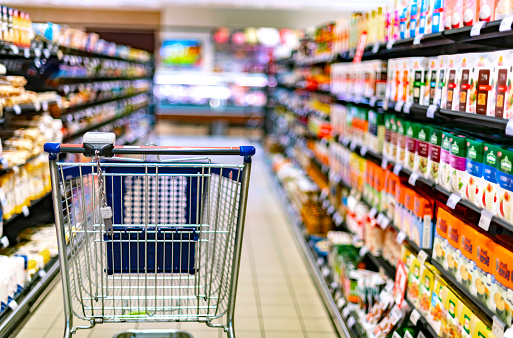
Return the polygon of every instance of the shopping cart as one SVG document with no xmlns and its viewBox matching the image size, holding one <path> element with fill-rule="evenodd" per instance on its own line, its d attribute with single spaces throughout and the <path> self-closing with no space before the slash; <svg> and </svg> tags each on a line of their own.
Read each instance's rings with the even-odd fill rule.
<svg viewBox="0 0 513 338">
<path fill-rule="evenodd" d="M 83 145 L 47 143 L 44 148 L 49 154 L 55 217 L 59 251 L 66 323 L 64 336 L 69 337 L 78 329 L 91 328 L 100 323 L 141 322 L 202 322 L 211 327 L 223 328 L 230 337 L 234 337 L 234 311 L 252 157 L 256 148 L 249 146 L 222 148 L 193 148 L 150 146 L 114 146 L 115 135 L 107 133 L 89 133 L 84 136 Z M 239 155 L 243 157 L 242 165 L 212 163 L 209 157 L 159 159 L 163 155 Z M 81 153 L 93 159 L 89 163 L 67 163 L 57 158 L 63 153 Z M 84 321 L 88 325 L 73 326 L 74 317 Z M 114 155 L 140 155 L 140 157 L 118 157 Z M 157 155 L 156 160 L 149 161 L 147 155 Z"/>
</svg>

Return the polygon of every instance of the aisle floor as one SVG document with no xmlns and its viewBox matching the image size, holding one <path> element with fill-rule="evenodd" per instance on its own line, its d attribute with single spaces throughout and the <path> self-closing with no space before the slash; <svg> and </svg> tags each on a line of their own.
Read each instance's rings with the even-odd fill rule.
<svg viewBox="0 0 513 338">
<path fill-rule="evenodd" d="M 252 171 L 239 283 L 236 308 L 235 325 L 237 337 L 244 338 L 296 338 L 300 337 L 319 338 L 332 338 L 337 337 L 323 303 L 308 272 L 306 265 L 292 236 L 286 217 L 272 186 L 270 175 L 261 149 L 257 149 Z M 62 290 L 59 282 L 44 301 L 36 310 L 16 337 L 19 338 L 62 337 L 64 324 L 62 298 Z M 90 330 L 80 330 L 72 337 L 110 337 L 119 332 L 131 329 L 180 329 L 191 333 L 195 338 L 218 337 L 226 337 L 219 329 L 212 329 L 203 324 L 189 323 L 162 323 L 160 324 L 101 324 Z M 180 138 L 162 137 L 156 140 L 159 145 L 229 146 L 248 144 L 247 140 L 222 137 L 191 137 L 181 136 Z"/>
</svg>

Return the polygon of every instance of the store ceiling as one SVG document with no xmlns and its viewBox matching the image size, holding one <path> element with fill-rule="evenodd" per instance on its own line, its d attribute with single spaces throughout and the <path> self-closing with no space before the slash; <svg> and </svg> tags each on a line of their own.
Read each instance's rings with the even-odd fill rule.
<svg viewBox="0 0 513 338">
<path fill-rule="evenodd" d="M 19 0 L 3 1 L 8 5 L 43 6 L 79 7 L 100 8 L 149 9 L 161 9 L 169 5 L 199 6 L 241 8 L 281 9 L 296 10 L 307 10 L 311 9 L 326 10 L 356 11 L 369 8 L 369 4 L 373 7 L 384 4 L 390 1 L 370 0 L 358 0 L 357 2 L 350 0 L 107 0 Z"/>
</svg>

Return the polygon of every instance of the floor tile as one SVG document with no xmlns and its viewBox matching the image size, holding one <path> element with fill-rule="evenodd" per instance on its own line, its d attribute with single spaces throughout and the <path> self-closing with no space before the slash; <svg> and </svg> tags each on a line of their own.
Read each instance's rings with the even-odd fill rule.
<svg viewBox="0 0 513 338">
<path fill-rule="evenodd" d="M 16 336 L 16 338 L 43 338 L 47 330 L 43 329 L 39 329 L 23 328 Z M 61 331 L 61 335 L 62 337 L 62 333 Z"/>
<path fill-rule="evenodd" d="M 302 329 L 300 323 L 298 319 L 293 317 L 282 317 L 272 316 L 270 317 L 263 317 L 263 321 L 265 330 L 272 331 L 301 331 Z"/>
<path fill-rule="evenodd" d="M 304 331 L 292 331 L 288 332 L 280 331 L 274 331 L 266 330 L 265 333 L 265 337 L 268 338 L 297 338 L 306 337 L 303 332 Z"/>
<path fill-rule="evenodd" d="M 324 332 L 333 333 L 333 325 L 331 321 L 331 320 L 326 317 L 314 318 L 307 318 L 303 317 L 303 322 L 307 331 L 318 332 Z"/>
</svg>

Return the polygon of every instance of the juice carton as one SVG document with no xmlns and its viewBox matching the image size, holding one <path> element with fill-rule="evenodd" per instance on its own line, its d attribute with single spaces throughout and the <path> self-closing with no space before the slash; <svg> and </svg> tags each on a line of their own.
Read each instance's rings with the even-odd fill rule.
<svg viewBox="0 0 513 338">
<path fill-rule="evenodd" d="M 493 309 L 500 319 L 507 325 L 511 325 L 512 320 L 513 300 L 513 290 L 512 292 L 513 284 L 512 280 L 513 272 L 513 252 L 508 248 L 497 244 L 494 249 L 496 259 L 495 260 L 495 269 L 494 274 L 496 281 L 496 290 L 493 296 Z"/>
<path fill-rule="evenodd" d="M 423 105 L 427 103 L 424 102 L 424 97 L 426 96 L 427 88 L 428 62 L 428 58 L 412 58 L 410 62 L 410 67 L 409 75 L 411 80 L 409 81 L 410 87 L 409 93 L 409 97 L 407 101 L 412 101 L 415 103 Z"/>
<path fill-rule="evenodd" d="M 415 166 L 420 174 L 425 178 L 429 178 L 430 159 L 429 158 L 430 144 L 431 128 L 423 124 L 418 124 L 417 145 L 417 150 L 415 158 Z"/>
<path fill-rule="evenodd" d="M 451 191 L 451 166 L 450 162 L 451 156 L 451 144 L 452 134 L 448 132 L 442 132 L 441 150 L 440 163 L 439 184 L 445 188 Z"/>
<path fill-rule="evenodd" d="M 441 106 L 442 102 L 442 94 L 446 87 L 445 68 L 448 63 L 447 64 L 447 59 L 448 57 L 444 55 L 441 55 L 437 57 L 437 77 L 436 90 L 434 98 L 433 104 L 440 106 Z"/>
<path fill-rule="evenodd" d="M 472 92 L 472 88 L 474 84 L 471 78 L 471 68 L 473 65 L 473 61 L 472 54 L 463 54 L 460 60 L 461 60 L 457 74 L 457 83 L 459 83 L 459 101 L 458 110 L 464 112 L 476 112 L 472 107 L 472 102 L 470 93 Z"/>
<path fill-rule="evenodd" d="M 440 160 L 441 154 L 442 132 L 438 129 L 432 128 L 431 130 L 429 150 L 429 166 L 428 175 L 429 179 L 430 179 L 436 183 L 439 183 Z"/>
<path fill-rule="evenodd" d="M 387 170 L 388 185 L 386 189 L 387 190 L 386 197 L 386 198 L 382 199 L 385 201 L 387 207 L 382 209 L 386 212 L 386 215 L 389 219 L 394 220 L 396 203 L 395 201 L 396 185 L 399 184 L 399 177 L 395 175 L 391 172 Z"/>
<path fill-rule="evenodd" d="M 430 105 L 435 104 L 436 100 L 437 89 L 438 69 L 439 62 L 437 57 L 433 57 L 428 59 L 428 81 L 427 79 L 428 84 L 426 92 L 427 94 L 427 100 L 423 100 L 425 105 Z"/>
<path fill-rule="evenodd" d="M 497 170 L 497 178 L 499 187 L 497 192 L 498 200 L 498 215 L 505 220 L 511 223 L 513 222 L 513 170 L 512 166 L 513 156 L 513 151 L 504 149 L 498 152 L 500 158 Z"/>
<path fill-rule="evenodd" d="M 511 12 L 510 1 L 500 0 L 496 0 L 495 3 L 495 13 L 494 20 L 500 20 L 511 14 Z"/>
<path fill-rule="evenodd" d="M 475 274 L 477 266 L 474 260 L 476 256 L 477 238 L 477 231 L 473 227 L 461 222 L 460 225 L 461 231 L 460 250 L 460 254 L 458 258 L 459 264 L 459 268 L 456 275 L 456 278 L 466 289 L 471 290 L 472 284 L 475 279 Z"/>
<path fill-rule="evenodd" d="M 395 202 L 393 223 L 397 228 L 402 229 L 403 219 L 403 213 L 402 211 L 405 199 L 405 188 L 398 180 L 395 186 Z"/>
<path fill-rule="evenodd" d="M 451 24 L 453 29 L 463 27 L 463 0 L 455 0 L 453 4 L 453 7 L 451 13 Z"/>
<path fill-rule="evenodd" d="M 425 263 L 420 280 L 420 296 L 419 309 L 421 313 L 424 317 L 427 317 L 430 311 L 431 307 L 431 303 L 432 295 L 434 288 L 434 282 L 435 276 L 433 272 L 435 268 L 431 264 Z"/>
<path fill-rule="evenodd" d="M 414 199 L 417 194 L 411 189 L 403 187 L 404 195 L 404 203 L 402 213 L 402 226 L 399 228 L 410 238 L 414 221 L 414 212 L 413 214 L 414 206 Z"/>
<path fill-rule="evenodd" d="M 463 22 L 464 26 L 471 26 L 478 21 L 477 4 L 477 0 L 464 0 L 463 3 Z"/>
<path fill-rule="evenodd" d="M 429 323 L 437 334 L 439 336 L 441 336 L 441 329 L 445 324 L 447 316 L 447 309 L 446 311 L 444 300 L 447 293 L 447 284 L 445 280 L 440 275 L 436 274 L 435 277 L 431 299 L 431 305 L 429 314 L 426 318 Z"/>
<path fill-rule="evenodd" d="M 510 118 L 512 115 L 513 96 L 511 83 L 513 75 L 510 62 L 511 52 L 509 51 L 500 51 L 498 52 L 494 52 L 490 57 L 493 59 L 494 71 L 493 77 L 497 79 L 496 84 L 492 89 L 493 100 L 492 111 L 490 115 L 503 118 Z"/>
<path fill-rule="evenodd" d="M 414 215 L 409 237 L 411 241 L 417 244 L 418 247 L 422 249 L 432 249 L 434 227 L 432 223 L 433 217 L 433 201 L 430 199 L 419 194 L 414 194 L 414 208 L 413 213 Z"/>
<path fill-rule="evenodd" d="M 498 214 L 498 208 L 497 193 L 499 187 L 496 174 L 499 161 L 499 157 L 498 153 L 502 150 L 498 146 L 484 143 L 484 157 L 483 178 L 481 182 L 481 187 L 479 190 L 480 194 L 479 198 L 481 202 L 480 205 L 495 214 Z"/>
<path fill-rule="evenodd" d="M 405 138 L 406 146 L 405 167 L 409 169 L 414 172 L 418 171 L 418 161 L 416 161 L 417 154 L 418 138 L 418 123 L 410 122 L 405 125 L 406 129 L 406 133 Z"/>
<path fill-rule="evenodd" d="M 433 4 L 431 29 L 431 33 L 435 33 L 442 32 L 444 28 L 444 0 L 434 0 Z"/>
<path fill-rule="evenodd" d="M 466 138 L 463 136 L 454 136 L 450 139 L 451 141 L 451 153 L 450 157 L 451 169 L 451 173 L 450 178 L 452 191 L 461 195 L 459 196 L 464 196 L 467 184 L 468 184 L 468 177 L 466 169 L 466 155 L 467 151 L 466 146 Z"/>
<path fill-rule="evenodd" d="M 420 14 L 419 1 L 422 1 L 420 0 L 410 0 L 410 12 L 409 33 L 409 37 L 415 37 L 417 31 L 419 18 L 420 18 Z"/>
<path fill-rule="evenodd" d="M 480 0 L 479 3 L 479 11 L 478 15 L 479 21 L 483 21 L 487 22 L 494 21 L 495 19 L 495 12 L 494 10 L 495 4 L 494 0 Z"/>
<path fill-rule="evenodd" d="M 385 134 L 385 129 L 384 118 L 383 114 L 379 114 L 373 110 L 369 110 L 368 117 L 368 139 L 369 149 L 377 153 L 381 153 L 383 146 Z"/>
<path fill-rule="evenodd" d="M 477 266 L 476 273 L 476 277 L 473 285 L 471 291 L 485 306 L 492 307 L 493 300 L 491 296 L 495 293 L 495 278 L 493 278 L 494 268 L 494 249 L 496 245 L 491 239 L 481 233 L 477 233 L 476 238 L 477 247 L 476 248 L 476 262 Z"/>
<path fill-rule="evenodd" d="M 495 80 L 493 73 L 494 64 L 493 63 L 493 57 L 491 53 L 481 53 L 479 54 L 475 54 L 475 59 L 474 63 L 476 64 L 472 75 L 476 93 L 475 106 L 475 111 L 477 114 L 493 116 L 494 108 L 494 97 L 491 89 L 494 88 Z M 474 101 L 472 99 L 472 107 Z"/>
<path fill-rule="evenodd" d="M 479 191 L 483 174 L 483 163 L 484 143 L 478 140 L 474 140 L 467 138 L 467 149 L 466 164 L 468 176 L 468 183 L 465 189 L 465 193 L 463 196 L 471 202 L 477 205 L 481 205 L 478 196 L 480 195 Z"/>
<path fill-rule="evenodd" d="M 408 5 L 408 1 L 406 0 L 399 0 L 398 4 L 399 22 L 399 38 L 401 39 L 405 39 L 409 37 L 409 23 L 410 15 L 409 13 L 410 9 Z"/>
<path fill-rule="evenodd" d="M 402 164 L 404 167 L 406 160 L 406 129 L 409 124 L 409 122 L 401 119 L 397 119 L 397 153 L 396 162 Z"/>
<path fill-rule="evenodd" d="M 447 238 L 448 242 L 446 266 L 445 264 L 444 267 L 448 272 L 456 278 L 458 271 L 458 267 L 459 261 L 458 261 L 460 245 L 461 241 L 462 229 L 461 221 L 455 217 L 452 217 L 450 220 L 448 229 Z"/>
<path fill-rule="evenodd" d="M 384 139 L 383 154 L 384 158 L 390 159 L 392 151 L 391 150 L 391 132 L 392 134 L 391 127 L 391 121 L 392 115 L 388 114 L 385 114 L 384 120 L 385 126 L 385 134 Z"/>
<path fill-rule="evenodd" d="M 445 0 L 444 8 L 443 12 L 444 14 L 444 23 L 443 21 L 444 26 L 444 30 L 447 30 L 452 29 L 452 12 L 454 4 L 456 0 Z"/>
<path fill-rule="evenodd" d="M 452 221 L 454 217 L 446 210 L 440 207 L 437 210 L 437 216 L 436 231 L 434 237 L 434 244 L 433 257 L 441 266 L 446 267 L 446 259 L 448 252 L 448 241 L 447 241 L 449 225 Z"/>
<path fill-rule="evenodd" d="M 449 55 L 445 57 L 446 63 L 445 79 L 444 82 L 445 85 L 442 92 L 442 107 L 451 110 L 458 110 L 458 106 L 459 88 L 457 80 L 457 72 L 459 61 L 461 57 L 458 55 Z"/>
<path fill-rule="evenodd" d="M 407 297 L 413 304 L 415 308 L 420 309 L 420 287 L 421 275 L 424 268 L 415 257 L 412 261 L 408 274 Z"/>
</svg>

